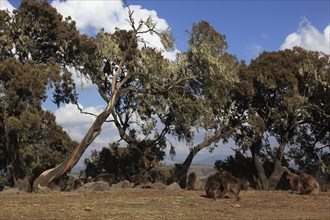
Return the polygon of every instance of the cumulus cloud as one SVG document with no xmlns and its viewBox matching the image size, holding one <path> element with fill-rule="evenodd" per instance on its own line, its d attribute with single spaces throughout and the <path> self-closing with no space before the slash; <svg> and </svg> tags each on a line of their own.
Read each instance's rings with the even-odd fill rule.
<svg viewBox="0 0 330 220">
<path fill-rule="evenodd" d="M 90 128 L 95 119 L 95 116 L 80 113 L 75 105 L 71 104 L 67 104 L 56 110 L 54 113 L 56 117 L 56 122 L 61 125 L 73 140 L 80 142 Z M 102 132 L 94 141 L 83 154 L 76 166 L 79 167 L 85 166 L 83 162 L 86 158 L 91 156 L 91 151 L 95 150 L 100 151 L 103 147 L 107 147 L 111 143 L 120 139 L 117 129 L 110 123 L 104 123 L 102 127 Z M 89 112 L 95 114 L 100 114 L 103 110 L 105 106 L 95 106 L 85 107 L 80 104 L 80 108 L 84 110 L 82 111 Z"/>
<path fill-rule="evenodd" d="M 74 81 L 78 88 L 78 89 L 83 90 L 87 89 L 92 89 L 96 90 L 97 88 L 97 86 L 96 85 L 92 83 L 92 81 L 83 76 L 81 73 L 74 68 L 72 67 L 68 67 L 68 71 L 72 73 L 72 77 Z"/>
<path fill-rule="evenodd" d="M 77 28 L 82 31 L 86 33 L 92 29 L 94 30 L 94 35 L 100 28 L 104 28 L 108 31 L 113 32 L 116 26 L 128 28 L 128 23 L 126 22 L 127 16 L 125 16 L 122 2 L 120 0 L 114 1 L 62 1 L 56 0 L 51 3 L 64 17 L 71 16 L 76 22 Z"/>
<path fill-rule="evenodd" d="M 87 114 L 83 114 L 79 112 L 76 105 L 70 104 L 66 104 L 65 106 L 61 107 L 54 112 L 56 118 L 56 122 L 62 126 L 67 131 L 71 138 L 79 142 L 85 135 L 91 126 L 95 119 L 95 117 L 91 115 Z M 118 134 L 117 130 L 113 125 L 109 123 L 105 123 L 102 127 L 102 132 L 95 140 L 95 145 L 100 147 L 107 146 L 111 142 L 118 140 Z M 88 112 L 96 115 L 100 114 L 103 110 L 105 106 L 95 106 L 85 107 L 80 104 L 80 108 L 85 112 Z"/>
<path fill-rule="evenodd" d="M 0 10 L 4 10 L 8 9 L 8 11 L 12 12 L 15 8 L 8 2 L 10 1 L 4 0 L 0 0 Z"/>
<path fill-rule="evenodd" d="M 108 33 L 113 33 L 116 28 L 129 30 L 132 29 L 128 21 L 129 8 L 133 11 L 133 18 L 136 24 L 141 20 L 146 20 L 149 16 L 156 24 L 156 29 L 160 31 L 168 30 L 169 26 L 165 20 L 161 18 L 159 18 L 156 11 L 144 9 L 139 5 L 130 5 L 129 7 L 125 7 L 121 0 L 107 1 L 78 1 L 72 0 L 62 1 L 56 0 L 51 3 L 64 17 L 71 16 L 76 22 L 77 28 L 82 32 L 91 35 L 95 35 L 103 27 Z M 149 46 L 156 48 L 161 51 L 164 51 L 164 57 L 169 59 L 173 58 L 178 51 L 166 52 L 159 36 L 154 34 L 146 33 L 142 35 L 142 36 Z"/>
<path fill-rule="evenodd" d="M 307 18 L 303 18 L 299 24 L 298 28 L 297 28 L 296 32 L 289 34 L 280 48 L 281 50 L 286 49 L 290 49 L 294 47 L 294 46 L 298 46 L 308 50 L 312 50 L 324 52 L 326 54 L 330 54 L 330 23 L 323 31 L 323 33 L 316 29 Z"/>
</svg>

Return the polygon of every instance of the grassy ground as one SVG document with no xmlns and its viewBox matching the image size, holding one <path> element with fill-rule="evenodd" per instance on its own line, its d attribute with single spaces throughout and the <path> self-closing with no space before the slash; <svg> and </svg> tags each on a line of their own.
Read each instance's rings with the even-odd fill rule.
<svg viewBox="0 0 330 220">
<path fill-rule="evenodd" d="M 330 193 L 321 193 L 315 196 L 304 196 L 290 193 L 289 191 L 256 191 L 254 190 L 241 192 L 241 201 L 235 201 L 235 199 L 219 199 L 216 201 L 205 197 L 204 191 L 196 191 L 160 189 L 115 189 L 105 192 L 89 193 L 67 192 L 53 192 L 46 194 L 37 194 L 33 193 L 18 195 L 0 195 L 0 219 L 122 219 L 204 219 L 208 220 L 219 219 L 324 219 L 330 220 Z"/>
</svg>

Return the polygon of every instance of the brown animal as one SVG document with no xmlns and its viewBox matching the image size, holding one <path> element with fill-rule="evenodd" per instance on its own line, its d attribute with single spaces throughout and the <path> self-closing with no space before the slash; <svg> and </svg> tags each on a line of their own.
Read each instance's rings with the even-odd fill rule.
<svg viewBox="0 0 330 220">
<path fill-rule="evenodd" d="M 73 189 L 76 189 L 80 187 L 89 182 L 91 182 L 91 179 L 89 178 L 81 178 L 81 177 L 77 179 L 74 179 L 74 184 Z"/>
<path fill-rule="evenodd" d="M 295 174 L 296 173 L 286 172 L 287 173 L 287 177 L 286 177 L 290 184 L 290 187 L 293 193 L 293 191 L 298 191 L 299 181 L 299 175 Z"/>
<path fill-rule="evenodd" d="M 308 195 L 318 194 L 320 190 L 320 187 L 318 181 L 312 176 L 304 173 L 299 176 L 298 188 L 298 192 L 299 190 L 301 194 L 310 194 Z"/>
<path fill-rule="evenodd" d="M 130 177 L 130 181 L 134 183 L 134 186 L 132 187 L 135 187 L 139 185 L 140 185 L 141 188 L 151 188 L 152 183 L 151 182 L 148 177 L 145 176 L 140 174 L 135 174 L 137 175 L 133 175 Z"/>
<path fill-rule="evenodd" d="M 327 182 L 323 184 L 322 187 L 322 192 L 330 192 L 330 182 Z"/>
<path fill-rule="evenodd" d="M 220 185 L 220 183 L 218 182 L 213 182 L 215 183 L 211 184 L 207 191 L 207 196 L 211 198 L 213 198 L 213 200 L 217 200 L 215 199 L 221 196 Z"/>
<path fill-rule="evenodd" d="M 233 177 L 231 173 L 227 171 L 223 171 L 225 172 L 218 172 L 208 177 L 208 178 L 205 184 L 204 189 L 208 197 L 213 198 L 214 200 L 218 197 L 223 198 L 229 197 L 229 198 L 233 196 L 236 197 L 237 201 L 240 200 L 239 194 L 241 189 L 241 186 L 239 180 L 234 177 Z"/>
<path fill-rule="evenodd" d="M 200 179 L 198 175 L 194 172 L 193 172 L 189 174 L 187 180 L 187 189 L 190 190 L 200 190 L 201 188 L 200 183 Z"/>
<path fill-rule="evenodd" d="M 115 178 L 115 175 L 110 173 L 104 173 L 100 174 L 93 179 L 93 182 L 102 181 L 109 182 L 107 183 L 111 186 L 114 182 Z"/>
<path fill-rule="evenodd" d="M 229 197 L 229 199 L 232 195 L 235 196 L 237 201 L 238 201 L 242 198 L 239 197 L 240 189 L 241 191 L 241 186 L 239 180 L 233 176 L 232 175 L 230 172 L 226 171 L 223 171 L 221 175 L 220 187 L 221 195 L 220 193 L 220 198 L 224 198 Z"/>
<path fill-rule="evenodd" d="M 84 185 L 84 184 L 83 180 L 79 178 L 80 179 L 76 179 L 75 178 L 74 183 L 73 189 L 76 189 Z"/>
<path fill-rule="evenodd" d="M 218 196 L 219 198 L 220 193 L 220 189 L 221 173 L 219 172 L 214 173 L 216 174 L 211 175 L 208 177 L 206 182 L 204 186 L 204 189 L 206 193 L 207 197 L 212 198 L 213 198 L 215 201 Z"/>
<path fill-rule="evenodd" d="M 247 191 L 250 186 L 250 182 L 245 178 L 240 178 L 238 179 L 240 184 L 241 190 L 243 190 Z"/>
</svg>

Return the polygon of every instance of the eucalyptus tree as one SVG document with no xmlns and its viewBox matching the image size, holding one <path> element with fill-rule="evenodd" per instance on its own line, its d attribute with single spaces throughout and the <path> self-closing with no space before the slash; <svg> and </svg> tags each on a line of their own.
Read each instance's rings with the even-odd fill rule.
<svg viewBox="0 0 330 220">
<path fill-rule="evenodd" d="M 172 104 L 174 114 L 182 115 L 175 125 L 175 129 L 179 130 L 179 139 L 184 139 L 190 145 L 190 151 L 182 165 L 181 169 L 177 169 L 168 181 L 169 183 L 174 181 L 179 182 L 187 173 L 190 166 L 195 155 L 203 149 L 207 148 L 211 151 L 217 146 L 220 140 L 227 141 L 230 136 L 239 130 L 245 119 L 245 116 L 235 101 L 235 97 L 244 92 L 244 88 L 238 87 L 240 80 L 238 73 L 238 62 L 236 57 L 226 52 L 227 44 L 225 40 L 225 36 L 219 33 L 205 20 L 193 25 L 190 35 L 189 45 L 190 47 L 186 53 L 182 54 L 182 60 L 183 70 L 193 76 L 194 80 L 190 81 L 188 87 L 179 96 L 185 97 L 184 102 L 177 98 L 178 102 Z M 205 136 L 200 140 L 195 139 L 196 133 L 201 133 Z"/>
<path fill-rule="evenodd" d="M 236 119 L 232 113 L 235 108 L 230 99 L 230 91 L 235 88 L 237 65 L 235 57 L 225 52 L 227 46 L 222 35 L 218 34 L 207 22 L 202 22 L 194 26 L 190 42 L 190 50 L 186 53 L 179 55 L 176 61 L 170 61 L 162 57 L 161 52 L 149 47 L 140 36 L 146 33 L 156 34 L 162 39 L 165 46 L 171 46 L 172 42 L 169 32 L 158 32 L 151 18 L 144 21 L 134 21 L 132 11 L 129 15 L 131 30 L 117 30 L 113 35 L 101 31 L 96 38 L 89 38 L 80 34 L 75 28 L 75 23 L 69 18 L 64 19 L 45 1 L 25 0 L 11 15 L 1 10 L 1 43 L 2 75 L 1 84 L 6 98 L 10 96 L 16 97 L 22 109 L 10 112 L 8 108 L 3 118 L 5 133 L 10 131 L 6 128 L 8 116 L 21 116 L 24 109 L 33 108 L 30 112 L 42 113 L 40 105 L 46 99 L 45 90 L 52 88 L 54 102 L 58 105 L 62 102 L 77 103 L 77 95 L 70 70 L 75 69 L 96 84 L 100 95 L 106 103 L 104 111 L 98 115 L 85 136 L 68 157 L 54 168 L 45 171 L 35 180 L 33 186 L 35 190 L 48 184 L 71 170 L 86 149 L 100 133 L 102 124 L 107 121 L 113 122 L 117 127 L 121 138 L 136 150 L 142 145 L 150 147 L 157 146 L 163 149 L 169 142 L 165 135 L 173 135 L 189 143 L 193 143 L 195 129 L 201 128 L 206 130 L 205 140 L 193 148 L 184 165 L 186 173 L 194 156 L 202 149 L 231 133 L 231 128 Z M 5 135 L 7 149 L 11 148 L 15 154 L 12 158 L 20 158 L 20 152 L 17 147 L 19 138 L 18 131 L 23 128 L 18 126 L 13 136 Z M 5 83 L 11 83 L 11 74 L 18 78 L 23 76 L 27 79 L 26 87 L 17 86 L 18 90 L 11 93 Z M 146 163 L 150 162 L 141 153 L 141 157 Z M 2 103 L 11 99 L 1 99 Z M 13 171 L 19 170 L 20 164 Z M 103 67 L 101 59 L 106 63 Z M 20 118 L 33 117 L 29 115 Z"/>
<path fill-rule="evenodd" d="M 246 78 L 250 78 L 250 86 L 253 90 L 252 95 L 246 98 L 248 101 L 246 107 L 248 109 L 249 121 L 249 126 L 244 127 L 243 131 L 237 139 L 243 138 L 237 142 L 250 149 L 252 154 L 261 184 L 264 189 L 273 188 L 277 185 L 284 169 L 283 162 L 286 147 L 292 145 L 302 146 L 303 140 L 297 137 L 302 136 L 302 130 L 318 137 L 313 139 L 315 143 L 324 144 L 329 134 L 325 127 L 329 124 L 329 113 L 326 101 L 329 97 L 329 57 L 319 52 L 307 51 L 300 48 L 293 48 L 295 49 L 275 52 L 265 52 L 255 59 L 251 63 L 247 68 L 242 68 L 242 73 Z M 266 146 L 275 143 L 269 139 L 274 137 L 279 146 L 276 149 L 276 154 L 273 159 L 274 163 L 274 168 L 270 176 L 266 176 L 262 165 L 261 150 Z"/>
<path fill-rule="evenodd" d="M 205 130 L 205 139 L 199 144 L 191 148 L 191 152 L 183 165 L 184 168 L 170 178 L 169 182 L 181 179 L 187 172 L 194 156 L 202 149 L 216 143 L 222 138 L 226 138 L 236 130 L 240 125 L 235 109 L 235 105 L 232 100 L 237 80 L 237 61 L 235 57 L 225 52 L 227 46 L 224 36 L 216 32 L 207 22 L 203 21 L 193 26 L 189 52 L 178 55 L 175 61 L 164 59 L 160 52 L 148 46 L 141 37 L 144 33 L 151 33 L 159 35 L 165 45 L 171 46 L 170 32 L 158 32 L 155 25 L 150 18 L 145 21 L 136 22 L 133 17 L 133 12 L 129 12 L 129 20 L 132 30 L 117 30 L 111 34 L 102 31 L 96 36 L 97 47 L 95 52 L 88 54 L 91 61 L 103 59 L 105 67 L 97 69 L 95 65 L 95 71 L 85 72 L 81 69 L 82 73 L 97 85 L 99 94 L 104 100 L 107 106 L 101 114 L 97 115 L 95 120 L 88 132 L 69 158 L 56 167 L 43 173 L 34 183 L 35 189 L 46 185 L 72 168 L 89 145 L 100 134 L 102 124 L 106 122 L 113 122 L 117 128 L 120 136 L 129 146 L 137 150 L 145 148 L 150 149 L 155 146 L 162 151 L 167 145 L 171 146 L 171 153 L 175 153 L 175 148 L 167 138 L 172 135 L 192 146 L 194 139 L 194 133 L 199 129 Z M 144 156 L 144 152 L 140 152 L 140 157 L 147 164 L 151 162 Z"/>
<path fill-rule="evenodd" d="M 140 149 L 139 145 L 146 144 L 149 146 L 157 145 L 161 147 L 165 146 L 164 136 L 170 129 L 170 118 L 168 114 L 167 100 L 171 100 L 172 91 L 179 87 L 183 86 L 188 77 L 183 74 L 180 76 L 176 74 L 177 65 L 162 57 L 161 52 L 149 47 L 140 36 L 146 33 L 156 34 L 161 37 L 165 45 L 171 45 L 171 38 L 169 32 L 159 32 L 156 27 L 151 18 L 136 22 L 133 17 L 133 12 L 130 10 L 128 21 L 132 30 L 117 30 L 112 34 L 107 33 L 102 30 L 100 32 L 92 42 L 95 46 L 88 46 L 89 52 L 86 58 L 90 61 L 80 68 L 77 68 L 84 76 L 91 80 L 93 84 L 97 85 L 99 94 L 106 103 L 106 107 L 99 115 L 95 115 L 95 120 L 86 134 L 70 156 L 60 164 L 54 168 L 46 171 L 39 176 L 35 181 L 33 185 L 35 189 L 46 186 L 53 180 L 68 172 L 78 161 L 82 154 L 93 141 L 101 132 L 102 125 L 106 122 L 111 122 L 115 124 L 118 130 L 120 137 L 129 145 L 136 149 Z M 159 132 L 156 127 L 159 121 L 164 125 Z M 143 155 L 141 151 L 141 157 L 146 163 L 150 162 Z M 104 63 L 103 67 L 97 65 L 102 59 Z"/>
</svg>

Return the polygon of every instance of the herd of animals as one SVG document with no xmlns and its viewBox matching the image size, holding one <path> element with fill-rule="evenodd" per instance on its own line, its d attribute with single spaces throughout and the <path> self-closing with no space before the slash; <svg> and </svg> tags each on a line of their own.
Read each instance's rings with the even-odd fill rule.
<svg viewBox="0 0 330 220">
<path fill-rule="evenodd" d="M 240 200 L 240 194 L 241 190 L 248 190 L 250 186 L 249 181 L 245 178 L 237 178 L 232 175 L 229 171 L 224 171 L 220 172 L 217 172 L 208 176 L 206 180 L 205 184 L 202 184 L 199 176 L 194 172 L 189 173 L 186 179 L 186 189 L 191 190 L 204 190 L 206 194 L 206 197 L 211 198 L 215 200 L 218 198 L 236 198 L 237 201 Z M 293 192 L 297 192 L 301 194 L 308 195 L 313 195 L 317 194 L 321 191 L 320 186 L 316 178 L 311 175 L 304 173 L 300 175 L 293 173 L 289 172 L 285 172 L 285 176 L 286 180 L 290 183 L 290 187 Z M 86 183 L 91 181 L 95 182 L 99 181 L 103 181 L 107 182 L 111 185 L 113 182 L 114 178 L 113 174 L 100 174 L 92 180 L 91 179 L 81 178 L 75 180 L 74 184 L 74 188 L 78 188 Z M 149 178 L 141 174 L 137 174 L 130 177 L 129 180 L 133 184 L 133 188 L 134 187 L 138 186 L 142 188 L 151 188 L 152 183 Z M 322 191 L 330 192 L 330 187 L 329 183 L 325 185 Z"/>
<path fill-rule="evenodd" d="M 237 201 L 241 199 L 239 195 L 241 190 L 248 190 L 249 186 L 249 181 L 244 178 L 236 178 L 228 171 L 224 171 L 222 172 L 217 172 L 214 174 L 209 176 L 204 187 L 207 197 L 215 199 L 218 198 L 235 197 Z M 292 173 L 286 172 L 286 178 L 290 183 L 290 187 L 293 193 L 295 191 L 301 194 L 310 195 L 314 195 L 320 193 L 320 186 L 317 180 L 313 176 L 306 173 L 299 175 Z M 190 178 L 194 179 L 194 177 L 190 177 L 191 173 L 188 177 L 188 182 Z"/>
</svg>

